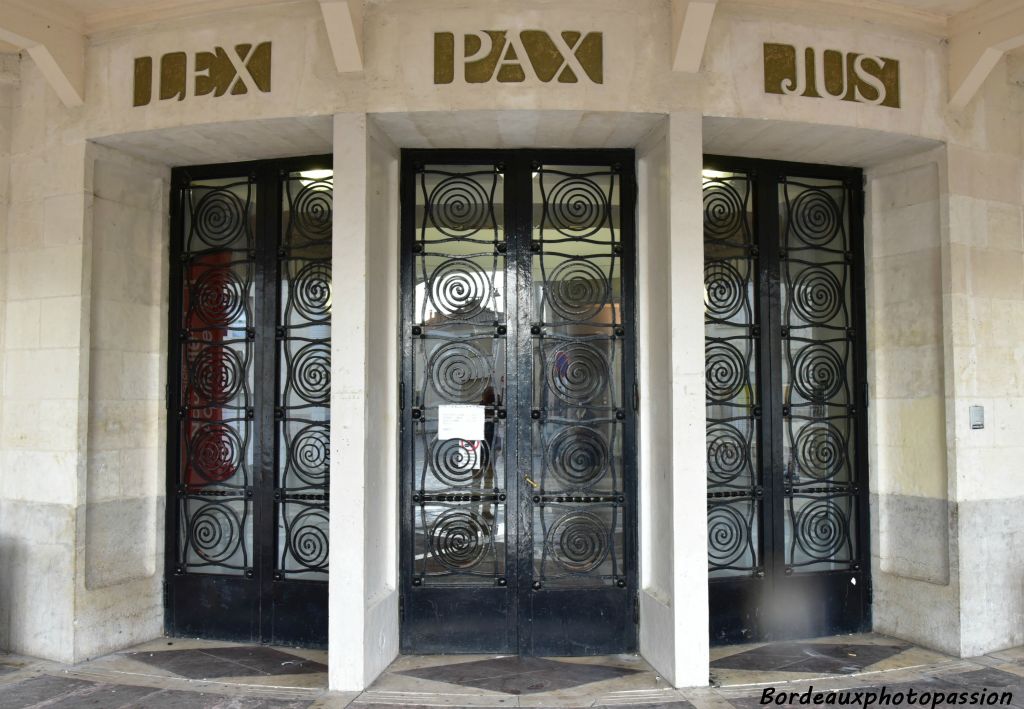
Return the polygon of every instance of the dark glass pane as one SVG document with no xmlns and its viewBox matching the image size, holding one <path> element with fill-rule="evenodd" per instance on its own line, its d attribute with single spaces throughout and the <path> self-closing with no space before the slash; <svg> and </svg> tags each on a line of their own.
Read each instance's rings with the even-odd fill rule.
<svg viewBox="0 0 1024 709">
<path fill-rule="evenodd" d="M 856 560 L 856 499 L 853 458 L 855 434 L 852 290 L 852 256 L 850 244 L 850 200 L 847 186 L 839 180 L 784 177 L 779 187 L 781 299 L 782 310 L 783 453 L 785 485 L 785 562 L 795 573 L 849 568 Z"/>
<path fill-rule="evenodd" d="M 534 578 L 547 587 L 608 586 L 624 578 L 624 560 L 623 379 L 622 241 L 620 230 L 621 177 L 607 166 L 594 167 L 542 165 L 532 174 L 533 196 L 532 268 L 533 382 L 532 469 L 537 480 L 529 479 L 541 499 L 532 506 Z"/>
<path fill-rule="evenodd" d="M 713 578 L 751 574 L 761 566 L 762 489 L 760 475 L 760 424 L 755 410 L 760 407 L 757 356 L 760 338 L 756 294 L 758 260 L 753 224 L 753 203 L 749 175 L 705 170 L 703 182 L 704 220 L 704 253 L 707 461 L 709 574 Z"/>
<path fill-rule="evenodd" d="M 327 581 L 328 564 L 330 393 L 330 323 L 332 304 L 331 247 L 333 190 L 332 170 L 310 170 L 286 174 L 282 180 L 282 228 L 278 250 L 279 312 L 276 330 L 278 345 L 278 387 L 274 406 L 278 444 L 275 491 L 277 546 L 275 569 L 277 577 Z"/>
<path fill-rule="evenodd" d="M 413 572 L 423 585 L 448 584 L 494 586 L 496 578 L 505 576 L 507 547 L 505 442 L 506 420 L 497 413 L 506 406 L 507 330 L 503 174 L 493 165 L 428 165 L 416 175 L 415 228 L 412 362 L 413 376 L 412 406 L 418 411 L 413 433 Z M 447 406 L 483 406 L 485 422 L 480 439 L 439 438 L 439 421 Z"/>
<path fill-rule="evenodd" d="M 254 238 L 255 188 L 247 178 L 196 181 L 181 191 L 184 233 L 180 262 L 181 282 L 180 340 L 181 344 L 181 461 L 179 477 L 178 565 L 184 573 L 241 574 L 253 564 L 251 499 L 246 495 L 253 483 L 253 445 L 252 424 L 253 390 Z"/>
</svg>

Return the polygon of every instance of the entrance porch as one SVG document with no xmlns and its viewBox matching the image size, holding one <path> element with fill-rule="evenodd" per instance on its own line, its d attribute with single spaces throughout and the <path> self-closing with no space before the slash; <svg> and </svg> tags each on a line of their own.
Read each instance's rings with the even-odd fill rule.
<svg viewBox="0 0 1024 709">
<path fill-rule="evenodd" d="M 758 706 L 766 686 L 781 692 L 880 692 L 883 685 L 887 692 L 1011 692 L 1011 706 L 1024 708 L 1024 646 L 961 660 L 882 635 L 870 633 L 791 642 L 737 645 L 712 649 L 711 687 L 676 690 L 637 655 L 553 659 L 488 656 L 401 656 L 363 693 L 328 692 L 325 651 L 166 638 L 73 666 L 11 655 L 0 656 L 0 709 L 30 707 L 101 707 L 109 709 L 180 707 L 211 709 L 387 709 L 391 707 L 645 707 L 649 709 L 746 709 Z"/>
</svg>

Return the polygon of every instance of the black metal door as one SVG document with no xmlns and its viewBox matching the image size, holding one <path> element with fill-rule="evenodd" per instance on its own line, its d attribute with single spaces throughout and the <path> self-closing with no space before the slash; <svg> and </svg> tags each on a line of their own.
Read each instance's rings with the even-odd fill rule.
<svg viewBox="0 0 1024 709">
<path fill-rule="evenodd" d="M 704 174 L 705 320 L 709 582 L 712 643 L 803 637 L 859 631 L 870 628 L 870 588 L 867 505 L 866 410 L 861 172 L 854 169 L 707 156 Z"/>
<path fill-rule="evenodd" d="M 583 655 L 635 651 L 636 550 L 634 324 L 634 159 L 632 151 L 404 151 L 402 171 L 402 268 L 401 649 L 413 653 L 516 653 L 536 655 Z M 484 422 L 458 431 L 449 424 L 453 412 L 481 412 Z"/>
<path fill-rule="evenodd" d="M 287 644 L 326 645 L 327 602 L 332 176 L 330 155 L 307 158 L 174 169 L 172 174 L 171 269 L 168 443 L 166 627 L 168 634 Z"/>
</svg>

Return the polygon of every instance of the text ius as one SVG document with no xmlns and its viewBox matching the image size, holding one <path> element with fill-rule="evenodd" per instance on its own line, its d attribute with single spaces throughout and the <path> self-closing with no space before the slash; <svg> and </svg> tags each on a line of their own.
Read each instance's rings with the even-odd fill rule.
<svg viewBox="0 0 1024 709">
<path fill-rule="evenodd" d="M 894 59 L 871 55 L 833 50 L 816 50 L 809 47 L 800 52 L 792 45 L 765 43 L 763 47 L 764 57 L 764 89 L 767 93 L 798 96 L 826 98 L 898 108 L 900 104 L 899 75 L 899 62 Z"/>
</svg>

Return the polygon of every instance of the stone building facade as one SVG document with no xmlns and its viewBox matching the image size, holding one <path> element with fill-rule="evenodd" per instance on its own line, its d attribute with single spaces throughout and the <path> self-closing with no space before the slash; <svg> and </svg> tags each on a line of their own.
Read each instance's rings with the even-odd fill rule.
<svg viewBox="0 0 1024 709">
<path fill-rule="evenodd" d="M 469 3 L 446 0 L 303 0 L 188 3 L 11 2 L 0 13 L 0 293 L 0 647 L 69 663 L 132 646 L 166 631 L 169 534 L 168 475 L 179 452 L 168 447 L 172 379 L 172 168 L 315 155 L 333 155 L 333 280 L 330 351 L 329 563 L 326 610 L 332 689 L 362 689 L 384 669 L 400 651 L 403 585 L 400 422 L 401 178 L 403 149 L 630 149 L 636 173 L 636 571 L 638 651 L 677 687 L 707 683 L 709 607 L 703 171 L 707 154 L 863 169 L 863 301 L 867 418 L 863 438 L 871 628 L 955 655 L 970 656 L 1024 643 L 1024 67 L 1014 49 L 1024 42 L 1024 6 L 1011 0 L 888 0 L 871 3 L 739 0 L 526 0 Z M 772 91 L 768 46 L 790 47 L 797 71 L 778 85 L 790 86 L 839 62 L 842 89 Z M 501 50 L 492 70 L 475 58 L 489 36 Z M 546 32 L 547 62 L 521 33 Z M 591 34 L 599 37 L 601 54 L 575 53 Z M 972 407 L 984 407 L 984 428 L 972 427 Z M 266 42 L 265 68 L 247 63 Z M 575 81 L 559 81 L 563 66 L 576 67 Z"/>
</svg>

